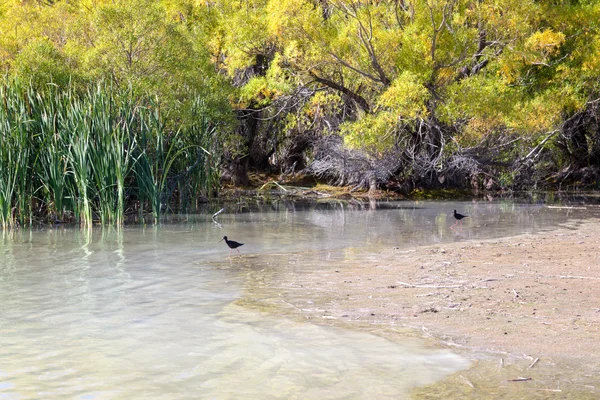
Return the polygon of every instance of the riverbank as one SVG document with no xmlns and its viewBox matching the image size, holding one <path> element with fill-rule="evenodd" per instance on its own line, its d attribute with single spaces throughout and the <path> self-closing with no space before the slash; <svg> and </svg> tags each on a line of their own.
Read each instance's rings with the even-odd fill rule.
<svg viewBox="0 0 600 400">
<path fill-rule="evenodd" d="M 600 221 L 595 220 L 543 233 L 492 240 L 461 242 L 409 248 L 389 248 L 366 254 L 362 251 L 349 250 L 341 254 L 317 252 L 308 256 L 286 255 L 255 263 L 241 262 L 251 268 L 249 284 L 259 296 L 251 296 L 243 301 L 245 306 L 269 310 L 323 324 L 368 330 L 393 340 L 410 333 L 404 328 L 413 328 L 412 334 L 424 336 L 434 345 L 448 346 L 473 360 L 473 367 L 431 387 L 416 389 L 414 398 L 520 398 L 527 399 L 568 398 L 591 399 L 600 397 L 600 289 Z"/>
</svg>

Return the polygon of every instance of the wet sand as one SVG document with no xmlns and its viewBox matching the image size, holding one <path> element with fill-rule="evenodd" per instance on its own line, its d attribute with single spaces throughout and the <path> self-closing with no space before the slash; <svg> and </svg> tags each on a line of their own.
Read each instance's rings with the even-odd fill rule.
<svg viewBox="0 0 600 400">
<path fill-rule="evenodd" d="M 447 346 L 474 361 L 472 367 L 432 386 L 415 390 L 412 397 L 419 399 L 485 399 L 600 399 L 600 221 L 595 220 L 542 233 L 492 240 L 463 242 L 408 248 L 389 248 L 369 253 L 351 249 L 339 254 L 318 251 L 309 256 L 278 255 L 259 261 L 241 258 L 232 264 L 248 275 L 249 295 L 239 302 L 245 306 L 284 314 L 290 317 L 306 319 L 316 323 L 366 330 L 393 340 L 399 340 L 407 335 L 422 336 L 433 346 Z"/>
</svg>

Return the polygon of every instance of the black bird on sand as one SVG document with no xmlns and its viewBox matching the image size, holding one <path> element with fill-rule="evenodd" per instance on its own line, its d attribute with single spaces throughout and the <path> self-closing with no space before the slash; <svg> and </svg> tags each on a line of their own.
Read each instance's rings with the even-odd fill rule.
<svg viewBox="0 0 600 400">
<path fill-rule="evenodd" d="M 469 216 L 458 213 L 456 212 L 458 211 L 454 210 L 453 215 L 454 217 L 457 221 L 453 226 L 457 224 L 459 222 L 462 227 L 462 219 L 464 218 L 468 218 Z"/>
<path fill-rule="evenodd" d="M 230 257 L 231 255 L 231 251 L 232 249 L 236 249 L 238 252 L 239 255 L 240 253 L 238 247 L 242 246 L 244 244 L 232 240 L 228 240 L 227 236 L 225 236 L 220 240 L 223 241 L 224 239 L 227 245 L 230 249 Z"/>
</svg>

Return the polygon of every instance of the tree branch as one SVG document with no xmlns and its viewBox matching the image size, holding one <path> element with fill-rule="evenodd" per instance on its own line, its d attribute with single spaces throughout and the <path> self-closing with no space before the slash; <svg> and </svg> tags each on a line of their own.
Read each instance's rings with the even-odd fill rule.
<svg viewBox="0 0 600 400">
<path fill-rule="evenodd" d="M 314 71 L 309 71 L 309 75 L 318 82 L 323 84 L 346 95 L 356 102 L 358 106 L 366 112 L 370 112 L 370 106 L 368 102 L 361 96 L 348 88 L 328 79 L 318 76 Z"/>
</svg>

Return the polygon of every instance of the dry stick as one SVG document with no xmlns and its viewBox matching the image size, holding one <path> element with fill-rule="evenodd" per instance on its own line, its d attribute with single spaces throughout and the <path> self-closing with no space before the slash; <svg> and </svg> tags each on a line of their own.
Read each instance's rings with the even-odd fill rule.
<svg viewBox="0 0 600 400">
<path fill-rule="evenodd" d="M 281 301 L 286 304 L 287 304 L 287 305 L 292 307 L 299 311 L 303 311 L 302 309 L 284 300 Z"/>
<path fill-rule="evenodd" d="M 552 277 L 566 279 L 587 279 L 600 280 L 600 277 L 593 277 L 583 276 L 563 275 L 548 275 L 544 277 Z"/>
<path fill-rule="evenodd" d="M 222 208 L 214 214 L 212 215 L 212 219 L 215 224 L 220 228 L 221 228 L 221 224 L 215 219 L 216 216 L 220 214 L 224 211 L 225 211 L 225 208 Z"/>
<path fill-rule="evenodd" d="M 461 375 L 460 376 L 464 381 L 466 384 L 472 388 L 474 388 L 474 386 L 468 379 Z"/>
<path fill-rule="evenodd" d="M 538 362 L 539 360 L 539 358 L 536 358 L 528 368 L 530 369 L 534 367 Z"/>
<path fill-rule="evenodd" d="M 266 186 L 273 184 L 277 186 L 285 191 L 287 191 L 287 189 L 286 189 L 279 184 L 278 182 L 274 181 L 268 181 L 268 182 L 262 185 L 258 190 L 258 191 L 262 191 Z"/>
<path fill-rule="evenodd" d="M 409 287 L 416 288 L 459 288 L 464 286 L 462 285 L 416 285 L 414 284 L 397 281 L 396 283 Z"/>
<path fill-rule="evenodd" d="M 516 379 L 512 379 L 507 381 L 515 382 L 519 382 L 532 380 L 532 378 L 530 377 L 519 377 Z"/>
</svg>

